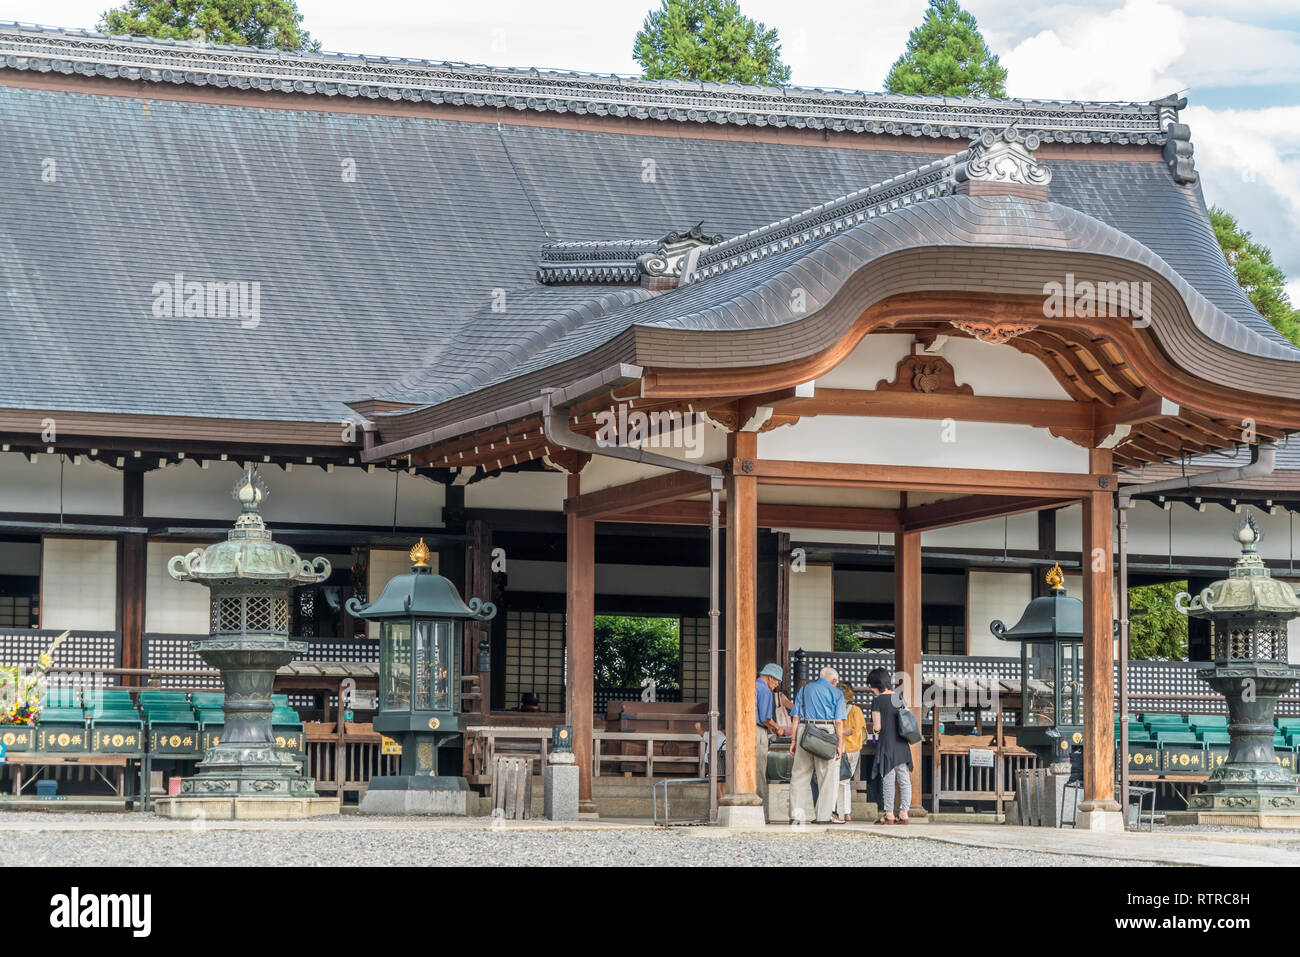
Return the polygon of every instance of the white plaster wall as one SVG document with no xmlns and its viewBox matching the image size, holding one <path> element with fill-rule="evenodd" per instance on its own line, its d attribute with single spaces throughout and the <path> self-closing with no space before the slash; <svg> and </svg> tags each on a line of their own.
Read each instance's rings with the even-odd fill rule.
<svg viewBox="0 0 1300 957">
<path fill-rule="evenodd" d="M 791 650 L 833 651 L 833 607 L 835 595 L 835 579 L 833 565 L 809 565 L 802 572 L 790 574 L 789 646 Z"/>
<path fill-rule="evenodd" d="M 117 542 L 111 539 L 86 539 L 44 536 L 42 542 L 41 599 L 41 628 L 65 630 L 112 631 L 116 629 L 117 609 Z"/>
<path fill-rule="evenodd" d="M 526 473 L 504 473 L 465 486 L 465 500 L 467 508 L 521 509 L 558 512 L 562 510 L 567 488 L 567 475 L 559 472 L 530 472 Z"/>
<path fill-rule="evenodd" d="M 970 384 L 976 395 L 1070 400 L 1069 396 L 1042 363 L 1008 345 L 992 345 L 972 339 L 950 338 L 938 353 L 953 366 L 957 384 Z M 912 351 L 913 336 L 900 334 L 874 334 L 866 336 L 840 364 L 816 381 L 817 387 L 873 390 L 881 379 L 893 381 L 898 362 Z"/>
<path fill-rule="evenodd" d="M 839 506 L 869 508 L 897 508 L 899 503 L 899 493 L 885 489 L 866 489 L 852 488 L 770 485 L 759 484 L 758 489 L 759 504 L 774 504 Z"/>
<path fill-rule="evenodd" d="M 815 416 L 758 436 L 758 456 L 764 459 L 957 468 L 1084 473 L 1088 472 L 1088 451 L 1044 430 L 1027 426 L 990 423 L 960 422 L 955 425 L 955 441 L 943 441 L 943 423 L 931 420 L 875 417 Z"/>
<path fill-rule="evenodd" d="M 1002 548 L 1005 540 L 1009 549 L 1036 549 L 1038 544 L 1036 512 L 1009 516 L 1006 520 L 998 518 L 922 532 L 921 539 L 923 548 L 947 547 L 952 548 Z"/>
<path fill-rule="evenodd" d="M 37 455 L 34 462 L 29 462 L 25 456 L 14 453 L 0 454 L 0 511 L 24 513 L 58 513 L 60 509 L 60 455 Z M 122 473 L 103 464 L 84 460 L 76 466 L 68 456 L 63 463 L 62 486 L 62 511 L 67 514 L 122 515 Z"/>
<path fill-rule="evenodd" d="M 392 525 L 394 516 L 394 490 L 397 494 L 397 525 L 438 528 L 442 524 L 443 486 L 428 479 L 401 472 L 395 481 L 394 474 L 384 469 L 336 468 L 331 474 L 316 466 L 296 465 L 290 473 L 269 464 L 261 469 L 270 492 L 261 511 L 270 526 L 300 523 L 352 525 Z M 229 495 L 242 470 L 237 462 L 211 462 L 205 470 L 192 461 L 146 473 L 144 477 L 144 515 L 177 518 L 233 519 L 240 511 Z"/>
<path fill-rule="evenodd" d="M 1167 512 L 1155 503 L 1138 502 L 1129 514 L 1129 553 L 1168 555 L 1170 546 L 1170 521 L 1172 517 L 1173 554 L 1199 556 L 1223 559 L 1225 571 L 1241 554 L 1235 538 L 1235 529 L 1244 517 L 1217 505 L 1207 504 L 1202 512 L 1190 506 L 1175 502 Z M 1276 516 L 1252 507 L 1252 512 L 1263 533 L 1259 548 L 1260 555 L 1273 571 L 1287 571 L 1291 562 L 1293 523 L 1282 509 Z"/>
<path fill-rule="evenodd" d="M 1000 620 L 1009 628 L 1019 621 L 1032 595 L 1031 575 L 1027 572 L 970 569 L 968 579 L 968 617 L 969 655 L 1019 656 L 1019 648 L 1016 643 L 1000 641 L 991 634 L 989 628 L 991 621 Z"/>
<path fill-rule="evenodd" d="M 168 540 L 147 543 L 147 558 L 145 618 L 144 631 L 150 634 L 183 634 L 206 635 L 209 631 L 209 589 L 194 582 L 182 582 L 172 578 L 166 567 L 173 556 L 186 554 L 193 549 L 208 542 L 184 542 Z"/>
<path fill-rule="evenodd" d="M 793 527 L 781 527 L 772 530 L 789 533 L 793 543 L 819 543 L 872 546 L 893 547 L 893 534 L 888 532 L 844 531 L 817 529 L 805 529 Z"/>
</svg>

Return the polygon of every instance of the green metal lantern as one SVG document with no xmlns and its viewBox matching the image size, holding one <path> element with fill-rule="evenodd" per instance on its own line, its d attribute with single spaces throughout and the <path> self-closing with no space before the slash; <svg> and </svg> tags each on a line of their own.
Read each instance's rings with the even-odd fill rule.
<svg viewBox="0 0 1300 957">
<path fill-rule="evenodd" d="M 374 729 L 397 740 L 402 748 L 400 775 L 371 778 L 369 791 L 467 791 L 465 778 L 439 775 L 438 748 L 460 734 L 460 654 L 463 626 L 466 619 L 489 620 L 496 614 L 495 606 L 473 597 L 466 605 L 452 583 L 429 568 L 430 550 L 422 540 L 411 549 L 412 570 L 389 581 L 378 599 L 367 606 L 354 597 L 346 603 L 349 614 L 379 624 L 380 666 L 378 712 L 374 721 Z M 386 811 L 417 810 L 419 801 Z"/>
<path fill-rule="evenodd" d="M 1226 761 L 1212 770 L 1205 791 L 1192 797 L 1188 811 L 1177 817 L 1177 823 L 1216 822 L 1261 826 L 1263 816 L 1286 815 L 1294 822 L 1300 811 L 1295 775 L 1279 758 L 1274 738 L 1277 700 L 1300 679 L 1300 669 L 1288 663 L 1287 646 L 1288 622 L 1300 616 L 1300 599 L 1291 585 L 1273 579 L 1257 552 L 1261 531 L 1249 509 L 1235 535 L 1242 554 L 1226 579 L 1217 581 L 1194 597 L 1181 592 L 1174 603 L 1181 613 L 1212 622 L 1213 666 L 1197 673 L 1225 698 L 1229 714 L 1230 749 Z"/>
<path fill-rule="evenodd" d="M 1050 594 L 1033 599 L 1026 608 L 1019 622 L 1009 630 L 999 619 L 991 623 L 990 630 L 997 639 L 1021 643 L 1021 719 L 1016 730 L 1017 744 L 1038 751 L 1048 761 L 1067 761 L 1071 744 L 1081 743 L 1083 728 L 1082 694 L 1083 690 L 1082 650 L 1084 607 L 1079 599 L 1069 597 L 1064 587 L 1064 576 L 1058 564 L 1048 572 L 1046 579 L 1051 588 Z"/>
</svg>

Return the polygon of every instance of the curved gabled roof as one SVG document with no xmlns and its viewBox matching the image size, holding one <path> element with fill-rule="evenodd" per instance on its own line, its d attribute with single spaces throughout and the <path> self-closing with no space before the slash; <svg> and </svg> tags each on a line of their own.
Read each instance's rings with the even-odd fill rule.
<svg viewBox="0 0 1300 957">
<path fill-rule="evenodd" d="M 464 394 L 465 377 L 451 388 L 425 393 L 431 405 L 448 404 L 435 415 L 442 422 L 527 397 L 558 376 L 594 370 L 583 358 L 596 355 L 601 366 L 614 360 L 663 368 L 734 368 L 783 363 L 820 353 L 838 341 L 867 308 L 893 295 L 930 291 L 1043 297 L 1044 284 L 1073 273 L 1080 282 L 1151 282 L 1153 307 L 1151 331 L 1163 351 L 1180 367 L 1209 382 L 1240 390 L 1257 361 L 1271 362 L 1278 374 L 1266 391 L 1300 399 L 1300 350 L 1262 336 L 1213 305 L 1152 250 L 1100 220 L 1061 204 L 1012 197 L 951 195 L 919 202 L 829 235 L 812 238 L 712 277 L 594 317 L 506 372 L 481 379 L 473 395 Z M 380 415 L 380 422 L 401 423 L 402 433 L 435 421 L 429 410 Z"/>
</svg>

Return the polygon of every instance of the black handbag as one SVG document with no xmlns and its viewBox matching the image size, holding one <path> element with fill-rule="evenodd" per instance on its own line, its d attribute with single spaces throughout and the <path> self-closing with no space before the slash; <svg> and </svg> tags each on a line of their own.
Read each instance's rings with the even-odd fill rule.
<svg viewBox="0 0 1300 957">
<path fill-rule="evenodd" d="M 838 737 L 833 731 L 829 731 L 808 723 L 804 723 L 800 732 L 799 746 L 815 757 L 823 759 L 833 759 L 838 749 Z"/>
<path fill-rule="evenodd" d="M 839 775 L 839 780 L 843 781 L 852 779 L 853 773 L 853 768 L 846 753 L 841 755 Z"/>
<path fill-rule="evenodd" d="M 922 736 L 918 721 L 914 713 L 904 707 L 898 710 L 897 715 L 899 738 L 910 744 L 915 744 L 921 742 Z"/>
</svg>

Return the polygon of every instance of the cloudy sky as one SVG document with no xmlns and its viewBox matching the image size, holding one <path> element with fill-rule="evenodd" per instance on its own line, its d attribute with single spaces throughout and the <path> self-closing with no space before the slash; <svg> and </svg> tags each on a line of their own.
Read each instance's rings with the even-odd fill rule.
<svg viewBox="0 0 1300 957">
<path fill-rule="evenodd" d="M 1295 0 L 1101 0 L 1028 4 L 1021 0 L 965 0 L 990 45 L 1009 71 L 1008 90 L 1011 96 L 1142 101 L 1185 90 L 1192 104 L 1182 117 L 1190 126 L 1207 201 L 1224 206 L 1271 249 L 1289 276 L 1292 301 L 1300 305 L 1300 53 L 1300 4 Z M 633 37 L 654 0 L 484 0 L 469 4 L 439 0 L 297 0 L 307 28 L 331 51 L 618 73 L 639 72 L 631 54 Z M 876 90 L 928 4 L 920 0 L 740 0 L 743 11 L 779 30 L 785 58 L 798 85 Z M 93 27 L 110 0 L 0 0 L 0 18 L 68 27 Z"/>
</svg>

